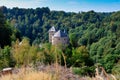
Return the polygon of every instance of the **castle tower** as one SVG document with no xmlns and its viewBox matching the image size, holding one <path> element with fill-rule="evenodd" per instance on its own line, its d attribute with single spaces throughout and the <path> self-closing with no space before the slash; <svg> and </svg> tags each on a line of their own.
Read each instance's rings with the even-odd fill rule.
<svg viewBox="0 0 120 80">
<path fill-rule="evenodd" d="M 69 44 L 69 39 L 66 33 L 65 33 L 60 30 L 56 32 L 52 38 L 52 45 L 64 47 Z"/>
<path fill-rule="evenodd" d="M 52 35 L 53 37 L 56 32 L 56 30 L 54 26 L 53 27 L 49 29 L 49 42 L 52 43 Z"/>
</svg>

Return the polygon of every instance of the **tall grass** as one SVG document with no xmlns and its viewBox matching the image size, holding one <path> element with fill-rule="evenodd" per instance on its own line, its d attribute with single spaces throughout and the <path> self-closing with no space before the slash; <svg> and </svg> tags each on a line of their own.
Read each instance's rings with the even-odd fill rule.
<svg viewBox="0 0 120 80">
<path fill-rule="evenodd" d="M 20 71 L 16 74 L 14 73 L 10 75 L 9 73 L 9 75 L 5 75 L 0 77 L 0 80 L 103 80 L 103 78 L 99 76 L 93 77 L 92 78 L 88 76 L 84 76 L 83 78 L 83 76 L 79 77 L 75 77 L 77 76 L 72 74 L 66 69 L 62 69 L 64 68 L 58 65 L 54 65 L 54 66 L 46 66 L 48 68 L 45 68 L 45 71 L 39 71 L 32 68 L 23 68 L 18 70 Z M 120 80 L 120 79 L 119 75 L 115 76 L 112 76 L 117 78 L 118 79 L 113 79 L 111 76 L 110 80 Z M 52 68 L 53 69 L 55 70 L 53 71 L 51 71 L 51 68 L 52 67 L 54 67 L 55 66 L 55 68 Z"/>
<path fill-rule="evenodd" d="M 9 75 L 11 74 L 7 75 L 1 76 L 0 80 L 55 80 L 53 75 L 49 73 L 47 73 L 40 71 L 39 72 L 35 70 L 31 69 L 32 70 L 28 69 L 30 70 L 22 69 L 21 68 L 20 72 L 16 73 L 18 74 L 13 74 Z"/>
</svg>

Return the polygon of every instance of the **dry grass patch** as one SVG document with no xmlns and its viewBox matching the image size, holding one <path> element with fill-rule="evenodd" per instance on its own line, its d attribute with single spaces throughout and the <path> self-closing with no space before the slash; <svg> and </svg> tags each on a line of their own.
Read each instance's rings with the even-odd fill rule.
<svg viewBox="0 0 120 80">
<path fill-rule="evenodd" d="M 0 77 L 0 80 L 104 80 L 104 78 L 99 75 L 91 78 L 92 77 L 86 76 L 81 76 L 81 77 L 73 73 L 70 68 L 66 68 L 62 66 L 53 64 L 53 65 L 44 66 L 46 65 L 37 66 L 36 68 L 28 68 L 30 67 L 26 68 L 18 69 L 13 71 L 13 74 L 9 75 L 5 75 Z M 106 73 L 109 77 L 109 79 L 106 78 L 106 80 L 120 80 L 119 77 L 120 79 L 119 75 L 113 76 L 114 75 L 110 76 L 110 75 Z"/>
<path fill-rule="evenodd" d="M 40 71 L 42 72 L 40 72 L 33 70 L 27 70 L 24 69 L 20 70 L 20 72 L 16 74 L 7 75 L 3 76 L 1 76 L 0 80 L 54 80 L 54 78 L 51 74 Z"/>
</svg>

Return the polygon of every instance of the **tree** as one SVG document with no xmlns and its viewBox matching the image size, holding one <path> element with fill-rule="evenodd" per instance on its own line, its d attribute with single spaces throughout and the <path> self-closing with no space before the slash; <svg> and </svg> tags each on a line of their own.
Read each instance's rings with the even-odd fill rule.
<svg viewBox="0 0 120 80">
<path fill-rule="evenodd" d="M 11 47 L 7 46 L 5 46 L 4 49 L 0 49 L 0 69 L 7 67 L 14 67 L 15 65 L 15 63 L 13 57 L 11 53 Z"/>
<path fill-rule="evenodd" d="M 9 25 L 6 24 L 5 18 L 0 10 L 0 39 L 1 37 L 0 41 L 0 45 L 2 48 L 6 45 L 10 45 L 11 43 L 11 39 L 12 31 Z"/>
<path fill-rule="evenodd" d="M 69 36 L 70 38 L 70 42 L 73 47 L 77 47 L 78 46 L 77 41 L 78 43 L 77 35 L 79 35 L 75 33 L 71 33 Z"/>
<path fill-rule="evenodd" d="M 19 66 L 20 65 L 25 65 L 25 66 L 29 64 L 30 63 L 29 60 L 30 62 L 29 53 L 30 45 L 28 40 L 29 39 L 25 38 L 20 42 L 17 40 L 15 44 L 13 45 L 12 49 L 12 53 L 17 65 Z"/>
<path fill-rule="evenodd" d="M 81 46 L 75 49 L 73 49 L 72 57 L 71 60 L 73 64 L 73 66 L 80 67 L 85 66 L 89 66 L 93 65 L 93 64 L 92 60 L 91 60 L 88 52 L 85 46 Z"/>
</svg>

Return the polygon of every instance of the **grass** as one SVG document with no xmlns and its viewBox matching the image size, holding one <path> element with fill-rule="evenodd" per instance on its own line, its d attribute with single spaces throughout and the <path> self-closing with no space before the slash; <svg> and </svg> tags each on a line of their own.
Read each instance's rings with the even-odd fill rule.
<svg viewBox="0 0 120 80">
<path fill-rule="evenodd" d="M 87 70 L 83 70 L 80 68 L 67 68 L 64 66 L 60 66 L 60 65 L 56 63 L 57 64 L 45 65 L 39 65 L 34 68 L 31 66 L 32 67 L 23 68 L 15 70 L 13 70 L 13 74 L 5 75 L 0 77 L 0 80 L 98 80 L 99 77 L 99 80 L 103 80 L 103 78 L 99 76 L 91 77 L 87 76 L 83 76 L 80 74 L 84 74 L 82 72 Z M 113 74 L 110 78 L 110 80 L 120 80 L 120 76 L 119 74 L 115 76 Z M 117 79 L 112 79 L 115 78 Z"/>
<path fill-rule="evenodd" d="M 47 73 L 40 71 L 39 72 L 31 69 L 32 70 L 29 70 L 21 69 L 19 73 L 15 74 L 7 75 L 1 77 L 0 80 L 55 80 L 54 77 L 55 76 L 53 76 L 49 73 Z"/>
<path fill-rule="evenodd" d="M 70 73 L 68 72 L 69 73 L 65 72 L 60 71 L 62 72 L 58 71 L 56 71 L 55 74 L 53 74 L 49 72 L 50 70 L 51 69 L 47 68 L 47 71 L 39 71 L 29 68 L 23 68 L 18 70 L 20 71 L 16 74 L 15 73 L 10 75 L 5 75 L 0 77 L 0 80 L 96 80 L 96 78 L 94 77 L 90 78 L 89 76 L 80 77 L 76 78 L 65 78 L 64 75 L 68 75 Z M 117 79 L 109 79 L 112 80 L 120 80 L 119 74 L 118 76 L 117 74 Z M 60 67 L 59 65 L 58 70 L 60 69 L 61 71 Z M 104 79 L 100 79 L 98 80 L 102 80 Z M 63 75 L 60 74 L 61 72 L 62 74 Z M 71 76 L 73 76 L 72 74 Z"/>
</svg>

